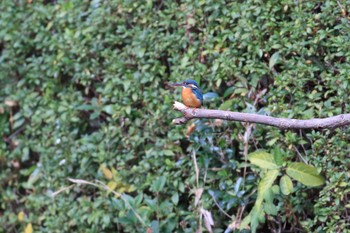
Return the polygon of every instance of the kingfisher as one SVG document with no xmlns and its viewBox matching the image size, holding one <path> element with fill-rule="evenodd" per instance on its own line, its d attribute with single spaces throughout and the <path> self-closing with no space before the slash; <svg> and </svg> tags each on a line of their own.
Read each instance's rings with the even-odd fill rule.
<svg viewBox="0 0 350 233">
<path fill-rule="evenodd" d="M 203 103 L 203 95 L 201 90 L 198 85 L 198 84 L 195 80 L 189 79 L 182 82 L 173 84 L 173 86 L 181 86 L 183 87 L 182 92 L 182 100 L 184 104 L 188 107 L 197 108 L 201 107 Z"/>
</svg>

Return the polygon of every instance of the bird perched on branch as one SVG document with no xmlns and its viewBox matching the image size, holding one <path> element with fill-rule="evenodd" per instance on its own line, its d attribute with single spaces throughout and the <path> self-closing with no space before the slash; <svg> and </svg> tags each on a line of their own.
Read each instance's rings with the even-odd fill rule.
<svg viewBox="0 0 350 233">
<path fill-rule="evenodd" d="M 196 81 L 191 79 L 189 79 L 179 83 L 172 84 L 172 86 L 181 86 L 183 87 L 182 94 L 182 100 L 184 104 L 188 107 L 197 108 L 201 107 L 203 103 L 203 95 L 201 90 L 198 85 Z"/>
</svg>

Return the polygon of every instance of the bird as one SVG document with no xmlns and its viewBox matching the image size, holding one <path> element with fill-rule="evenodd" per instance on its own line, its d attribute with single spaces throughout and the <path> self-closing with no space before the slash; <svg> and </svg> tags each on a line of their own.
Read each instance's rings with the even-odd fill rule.
<svg viewBox="0 0 350 233">
<path fill-rule="evenodd" d="M 199 108 L 202 106 L 203 102 L 203 95 L 201 90 L 198 85 L 198 84 L 195 80 L 189 79 L 182 82 L 173 84 L 173 86 L 181 86 L 183 87 L 182 92 L 182 100 L 185 106 L 189 107 L 190 108 Z"/>
</svg>

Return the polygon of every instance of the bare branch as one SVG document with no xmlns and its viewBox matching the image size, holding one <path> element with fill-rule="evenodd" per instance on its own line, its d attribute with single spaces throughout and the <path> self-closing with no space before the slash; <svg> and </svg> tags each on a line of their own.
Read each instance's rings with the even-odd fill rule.
<svg viewBox="0 0 350 233">
<path fill-rule="evenodd" d="M 203 109 L 195 109 L 189 108 L 179 102 L 175 101 L 174 105 L 174 110 L 181 111 L 184 116 L 185 117 L 173 119 L 173 124 L 185 124 L 190 120 L 196 118 L 221 119 L 231 121 L 236 121 L 254 123 L 262 124 L 271 126 L 276 127 L 282 129 L 330 129 L 350 125 L 350 114 L 341 114 L 336 116 L 325 118 L 317 118 L 306 120 L 291 119 L 285 118 L 280 118 L 262 115 L 236 112 L 219 110 Z"/>
</svg>

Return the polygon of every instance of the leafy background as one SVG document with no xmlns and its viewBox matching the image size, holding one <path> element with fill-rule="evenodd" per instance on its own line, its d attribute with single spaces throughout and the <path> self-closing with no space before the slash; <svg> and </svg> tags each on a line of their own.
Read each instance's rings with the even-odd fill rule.
<svg viewBox="0 0 350 233">
<path fill-rule="evenodd" d="M 244 125 L 232 122 L 200 120 L 186 126 L 175 126 L 170 123 L 179 113 L 172 111 L 172 103 L 180 97 L 180 90 L 171 89 L 167 83 L 191 78 L 198 81 L 204 92 L 216 92 L 219 97 L 206 102 L 205 108 L 215 108 L 301 119 L 332 116 L 348 112 L 350 61 L 350 3 L 346 1 L 256 1 L 217 1 L 209 0 L 187 1 L 152 1 L 86 0 L 58 1 L 4 0 L 0 4 L 0 134 L 0 232 L 186 232 L 203 231 L 226 232 L 240 225 L 240 221 L 251 211 L 257 198 L 257 187 L 263 170 L 247 162 L 246 158 L 248 153 L 263 149 L 284 161 L 305 162 L 315 167 L 326 179 L 325 185 L 311 188 L 294 181 L 294 191 L 289 195 L 277 194 L 273 201 L 273 210 L 266 211 L 259 224 L 260 231 L 319 232 L 336 232 L 349 226 L 349 129 L 286 131 L 260 125 Z M 68 178 L 108 184 L 109 191 L 89 185 L 71 183 Z M 123 195 L 112 194 L 111 189 Z"/>
</svg>

